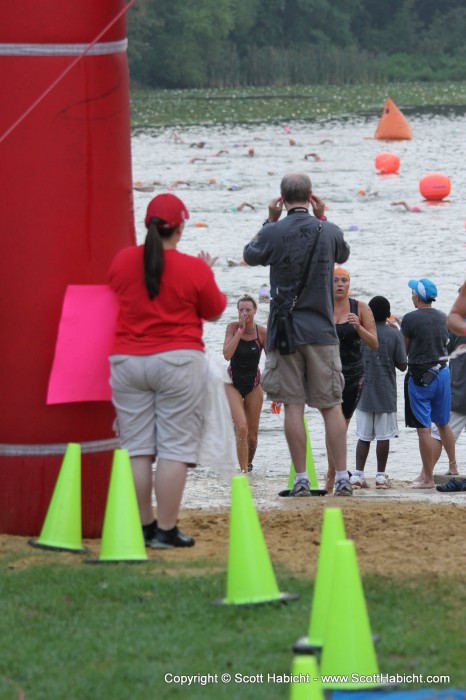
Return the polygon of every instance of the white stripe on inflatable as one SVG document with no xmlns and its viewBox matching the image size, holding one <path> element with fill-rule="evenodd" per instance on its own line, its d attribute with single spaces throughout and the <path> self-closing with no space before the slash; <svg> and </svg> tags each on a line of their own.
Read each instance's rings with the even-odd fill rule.
<svg viewBox="0 0 466 700">
<path fill-rule="evenodd" d="M 15 456 L 43 456 L 61 454 L 65 454 L 68 444 L 64 443 L 58 443 L 56 444 L 32 444 L 28 445 L 14 444 L 0 444 L 0 455 L 12 457 Z M 111 439 L 85 442 L 80 442 L 81 453 L 89 453 L 109 451 L 120 448 L 120 442 L 116 437 Z"/>
<path fill-rule="evenodd" d="M 0 44 L 0 55 L 5 56 L 70 56 L 79 55 L 85 52 L 89 44 Z M 128 40 L 124 39 L 119 41 L 98 43 L 91 47 L 86 53 L 88 55 L 105 55 L 126 52 L 128 44 Z"/>
</svg>

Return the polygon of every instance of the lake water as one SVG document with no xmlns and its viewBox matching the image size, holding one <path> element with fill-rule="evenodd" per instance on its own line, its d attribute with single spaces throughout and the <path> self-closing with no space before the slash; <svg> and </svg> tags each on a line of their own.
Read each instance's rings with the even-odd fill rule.
<svg viewBox="0 0 466 700">
<path fill-rule="evenodd" d="M 256 234 L 267 215 L 267 203 L 279 193 L 279 183 L 284 172 L 303 170 L 310 175 L 314 192 L 327 202 L 327 218 L 339 225 L 352 249 L 346 267 L 350 270 L 352 296 L 367 302 L 373 295 L 382 294 L 390 300 L 393 313 L 400 318 L 413 308 L 407 283 L 410 278 L 431 277 L 439 290 L 436 307 L 448 313 L 456 297 L 458 287 L 466 277 L 466 170 L 464 163 L 466 132 L 466 109 L 455 110 L 404 112 L 414 132 L 412 141 L 383 142 L 372 139 L 380 116 L 351 116 L 320 122 L 297 122 L 229 126 L 197 126 L 176 130 L 185 143 L 175 141 L 173 129 L 143 131 L 132 134 L 133 180 L 145 183 L 159 182 L 153 193 L 134 191 L 135 215 L 138 241 L 142 243 L 145 233 L 143 221 L 148 200 L 177 181 L 189 181 L 189 185 L 176 184 L 173 191 L 184 200 L 191 214 L 179 250 L 196 255 L 202 248 L 219 257 L 214 269 L 217 281 L 228 296 L 228 307 L 219 323 L 205 325 L 204 336 L 207 348 L 223 362 L 222 349 L 226 324 L 236 318 L 236 299 L 245 292 L 256 297 L 261 286 L 268 283 L 268 268 L 229 267 L 227 259 L 241 260 L 244 245 Z M 264 401 L 254 475 L 288 478 L 290 461 L 283 430 L 283 417 L 271 414 L 269 403 Z M 412 479 L 419 473 L 420 465 L 416 430 L 404 428 L 403 375 L 398 372 L 398 417 L 400 437 L 392 441 L 387 471 L 395 479 Z M 430 205 L 419 194 L 419 180 L 429 172 L 442 172 L 452 180 L 449 201 Z M 322 418 L 317 410 L 306 409 L 317 475 L 321 483 L 327 468 Z M 398 175 L 377 175 L 374 159 L 382 151 L 396 152 L 401 161 Z M 348 431 L 348 468 L 354 468 L 356 439 L 354 418 Z M 412 205 L 420 204 L 423 212 L 414 214 L 389 204 L 394 200 L 405 199 Z M 466 437 L 459 437 L 457 455 L 460 468 L 466 461 L 464 450 Z M 368 476 L 374 476 L 375 449 L 373 445 L 366 468 Z M 260 323 L 267 321 L 268 304 L 260 304 L 256 319 Z M 436 472 L 446 472 L 447 460 L 443 454 Z M 255 209 L 234 210 L 242 201 L 253 205 Z M 322 160 L 304 159 L 308 153 L 317 153 Z M 247 155 L 250 148 L 254 148 L 254 157 Z M 203 148 L 191 145 L 206 142 Z"/>
</svg>

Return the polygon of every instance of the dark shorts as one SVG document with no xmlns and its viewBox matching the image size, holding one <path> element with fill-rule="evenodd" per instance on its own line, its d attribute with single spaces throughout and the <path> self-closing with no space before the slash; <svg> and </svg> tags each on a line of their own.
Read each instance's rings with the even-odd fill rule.
<svg viewBox="0 0 466 700">
<path fill-rule="evenodd" d="M 404 384 L 404 393 L 405 415 L 405 423 L 406 427 L 411 428 L 422 428 L 426 427 L 417 420 L 412 410 L 409 397 L 409 393 L 408 388 L 410 376 L 408 371 L 405 375 Z"/>
<path fill-rule="evenodd" d="M 415 428 L 423 428 L 431 426 L 432 423 L 443 425 L 448 424 L 450 417 L 450 377 L 448 368 L 443 368 L 432 384 L 427 387 L 420 387 L 415 384 L 408 372 L 405 377 L 404 387 L 405 403 L 405 419 L 406 427 Z M 411 404 L 410 394 L 415 404 L 415 413 Z M 421 422 L 418 418 L 423 418 Z"/>
<path fill-rule="evenodd" d="M 444 367 L 439 372 L 435 379 L 427 386 L 420 386 L 414 382 L 411 376 L 408 386 L 411 408 L 417 420 L 425 427 L 429 427 L 434 423 L 438 425 L 445 425 L 449 423 L 450 417 L 451 391 L 450 393 L 450 373 L 448 367 Z"/>
<path fill-rule="evenodd" d="M 363 377 L 352 378 L 345 378 L 345 384 L 342 396 L 342 409 L 344 417 L 348 420 L 352 417 L 358 403 L 361 393 L 363 385 Z"/>
</svg>

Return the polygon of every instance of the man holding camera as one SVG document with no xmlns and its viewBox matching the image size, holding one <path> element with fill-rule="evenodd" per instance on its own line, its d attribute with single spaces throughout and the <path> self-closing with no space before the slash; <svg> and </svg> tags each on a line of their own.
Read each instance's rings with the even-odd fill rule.
<svg viewBox="0 0 466 700">
<path fill-rule="evenodd" d="M 456 465 L 455 454 L 455 441 L 449 424 L 451 399 L 450 384 L 450 372 L 446 362 L 438 359 L 447 355 L 447 345 L 449 340 L 446 314 L 431 307 L 437 296 L 437 286 L 427 278 L 417 280 L 411 279 L 408 284 L 412 291 L 412 300 L 416 310 L 408 313 L 402 318 L 401 331 L 404 336 L 408 358 L 409 378 L 408 385 L 409 407 L 413 415 L 409 423 L 409 427 L 416 427 L 422 464 L 421 474 L 412 487 L 426 489 L 435 488 L 433 476 L 435 458 L 431 435 L 432 422 L 436 424 L 440 438 L 451 463 Z"/>
<path fill-rule="evenodd" d="M 310 486 L 306 470 L 306 436 L 304 424 L 304 404 L 320 409 L 324 421 L 327 441 L 331 447 L 336 469 L 335 495 L 348 496 L 353 494 L 346 465 L 346 427 L 341 408 L 343 381 L 338 341 L 333 318 L 333 276 L 335 263 L 342 264 L 348 259 L 350 250 L 339 227 L 327 221 L 324 215 L 325 204 L 320 198 L 312 194 L 311 181 L 305 173 L 288 173 L 281 181 L 281 195 L 270 202 L 268 218 L 259 232 L 244 249 L 243 258 L 250 265 L 270 265 L 270 285 L 271 301 L 266 343 L 267 358 L 262 378 L 262 384 L 270 400 L 282 402 L 285 407 L 285 434 L 296 474 L 291 496 L 311 496 Z M 279 221 L 284 208 L 288 215 Z M 308 212 L 311 205 L 314 216 Z"/>
</svg>

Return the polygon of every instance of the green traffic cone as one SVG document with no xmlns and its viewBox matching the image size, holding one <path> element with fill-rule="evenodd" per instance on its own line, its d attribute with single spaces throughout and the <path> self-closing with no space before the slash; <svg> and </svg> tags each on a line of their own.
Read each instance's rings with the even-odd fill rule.
<svg viewBox="0 0 466 700">
<path fill-rule="evenodd" d="M 331 588 L 334 576 L 335 546 L 341 540 L 346 540 L 346 535 L 341 508 L 326 508 L 324 512 L 320 544 L 314 585 L 308 636 L 298 640 L 294 647 L 295 653 L 317 653 L 323 646 L 330 602 Z"/>
<path fill-rule="evenodd" d="M 322 683 L 324 689 L 344 689 L 363 690 L 381 686 L 380 674 L 374 646 L 362 583 L 358 567 L 354 543 L 351 539 L 337 542 L 335 549 L 335 557 L 330 606 L 328 613 L 321 662 L 321 677 L 332 677 Z"/>
<path fill-rule="evenodd" d="M 290 700 L 324 700 L 324 696 L 317 664 L 315 657 L 311 655 L 294 656 L 292 667 L 292 675 Z"/>
<path fill-rule="evenodd" d="M 30 540 L 29 544 L 43 548 L 79 552 L 85 551 L 82 542 L 81 489 L 81 449 L 79 444 L 70 443 L 67 447 L 48 510 L 39 538 L 35 540 Z"/>
<path fill-rule="evenodd" d="M 232 605 L 247 605 L 295 599 L 299 596 L 280 592 L 277 585 L 269 554 L 255 507 L 253 501 L 247 476 L 238 475 L 232 478 L 232 494 L 230 518 L 228 570 L 227 575 L 227 590 L 226 597 L 217 603 Z"/>
<path fill-rule="evenodd" d="M 104 519 L 99 562 L 147 561 L 147 556 L 136 494 L 129 455 L 125 449 L 117 449 L 114 453 L 110 482 Z"/>
<path fill-rule="evenodd" d="M 318 484 L 315 467 L 311 443 L 310 440 L 308 425 L 306 418 L 304 416 L 304 424 L 306 435 L 306 470 L 308 475 L 311 488 L 316 489 L 318 488 Z M 290 469 L 288 488 L 292 489 L 294 485 L 294 479 L 296 472 L 293 462 L 291 462 Z"/>
</svg>

